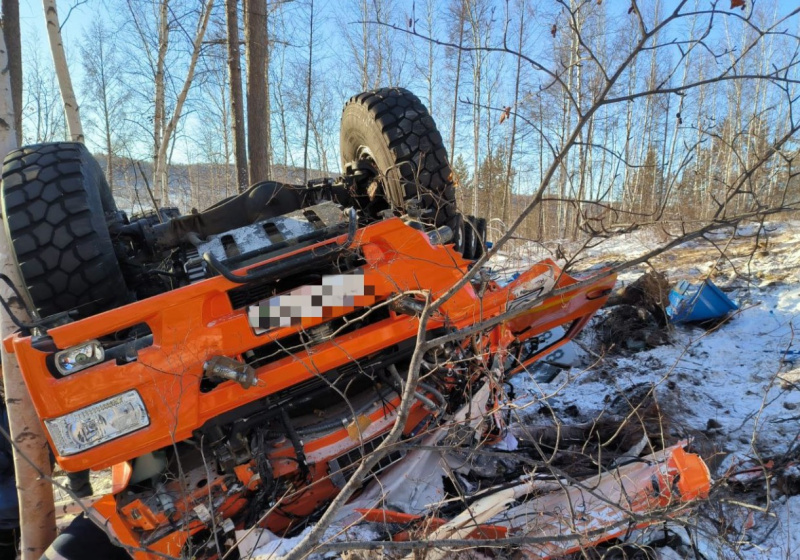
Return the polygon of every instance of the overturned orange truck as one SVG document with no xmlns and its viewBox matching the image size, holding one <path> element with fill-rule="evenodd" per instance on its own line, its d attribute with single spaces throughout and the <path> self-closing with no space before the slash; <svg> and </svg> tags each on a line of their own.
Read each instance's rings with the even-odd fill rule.
<svg viewBox="0 0 800 560">
<path fill-rule="evenodd" d="M 341 141 L 344 176 L 297 186 L 264 181 L 206 210 L 182 216 L 167 207 L 133 217 L 118 209 L 99 167 L 80 143 L 39 144 L 10 153 L 3 167 L 2 210 L 25 288 L 21 294 L 34 318 L 3 343 L 16 356 L 58 464 L 68 471 L 113 467 L 113 491 L 93 503 L 94 512 L 137 559 L 167 555 L 214 559 L 235 547 L 234 530 L 258 525 L 283 535 L 303 528 L 334 497 L 364 456 L 377 446 L 394 425 L 426 298 L 437 299 L 468 273 L 484 252 L 485 221 L 457 212 L 453 180 L 440 134 L 423 104 L 407 90 L 392 88 L 362 93 L 350 100 L 343 111 Z M 616 279 L 610 273 L 578 280 L 563 273 L 553 261 L 542 261 L 503 286 L 480 270 L 437 309 L 425 326 L 427 340 L 443 340 L 423 356 L 421 378 L 403 434 L 408 442 L 433 428 L 469 399 L 471 388 L 499 364 L 503 375 L 513 374 L 576 335 L 605 301 Z M 395 451 L 374 467 L 373 476 L 403 458 L 404 451 Z M 542 336 L 557 329 L 558 337 Z"/>
</svg>

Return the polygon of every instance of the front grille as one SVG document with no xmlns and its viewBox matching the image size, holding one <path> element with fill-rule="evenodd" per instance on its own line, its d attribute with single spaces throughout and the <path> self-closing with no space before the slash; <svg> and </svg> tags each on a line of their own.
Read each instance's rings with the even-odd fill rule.
<svg viewBox="0 0 800 560">
<path fill-rule="evenodd" d="M 365 442 L 361 445 L 338 457 L 329 461 L 329 472 L 332 482 L 338 487 L 343 487 L 347 480 L 354 472 L 363 458 L 370 455 L 385 439 L 388 435 L 388 432 Z M 405 455 L 405 451 L 398 450 L 389 453 L 382 458 L 374 465 L 369 474 L 365 479 L 365 483 L 378 475 L 403 458 Z"/>
<path fill-rule="evenodd" d="M 260 425 L 265 425 L 278 415 L 281 407 L 287 408 L 291 417 L 297 415 L 296 409 L 307 412 L 314 410 L 307 405 L 309 399 L 324 398 L 335 385 L 340 392 L 346 388 L 348 393 L 361 387 L 361 383 L 353 383 L 354 376 L 361 375 L 371 379 L 381 370 L 385 369 L 387 365 L 409 359 L 415 347 L 416 339 L 410 338 L 400 343 L 386 347 L 383 351 L 357 361 L 349 362 L 322 374 L 315 375 L 309 379 L 225 413 L 218 415 L 206 422 L 199 431 L 206 432 L 215 427 L 235 426 L 234 431 L 245 433 Z M 233 432 L 229 432 L 228 437 L 233 438 Z"/>
<path fill-rule="evenodd" d="M 351 251 L 333 265 L 310 273 L 301 274 L 285 278 L 278 281 L 270 280 L 255 281 L 229 290 L 228 295 L 233 309 L 241 309 L 269 298 L 277 294 L 284 293 L 305 285 L 312 285 L 320 282 L 323 275 L 328 274 L 345 274 L 363 266 L 367 264 L 358 251 Z"/>
<path fill-rule="evenodd" d="M 312 331 L 324 325 L 327 331 L 334 333 L 339 337 L 387 319 L 390 317 L 388 306 L 373 308 L 369 314 L 367 308 L 361 308 L 316 326 L 308 330 L 309 332 L 299 331 L 277 340 L 252 349 L 244 354 L 245 362 L 256 368 L 264 366 L 298 352 L 306 350 L 326 341 L 326 339 L 314 337 Z"/>
</svg>

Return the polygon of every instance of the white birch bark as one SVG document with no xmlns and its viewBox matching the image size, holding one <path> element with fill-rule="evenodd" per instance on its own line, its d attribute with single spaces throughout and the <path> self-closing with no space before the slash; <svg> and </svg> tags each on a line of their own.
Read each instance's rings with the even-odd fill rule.
<svg viewBox="0 0 800 560">
<path fill-rule="evenodd" d="M 450 138 L 450 151 L 449 155 L 452 162 L 456 156 L 455 149 L 458 106 L 459 100 L 458 98 L 461 72 L 464 34 L 464 7 L 463 5 L 458 8 L 460 10 L 458 19 L 459 33 L 458 47 L 456 53 L 455 77 L 453 91 L 454 91 Z M 456 177 L 457 180 L 464 180 L 465 178 Z"/>
<path fill-rule="evenodd" d="M 79 113 L 79 108 L 72 84 L 62 41 L 55 0 L 43 0 L 43 4 L 49 41 L 55 69 L 64 106 L 65 117 L 71 141 L 84 142 L 84 136 Z"/>
<path fill-rule="evenodd" d="M 18 363 L 14 356 L 8 354 L 2 348 L 2 373 L 11 440 L 15 443 L 14 457 L 20 513 L 22 560 L 39 558 L 55 537 L 55 515 L 52 486 L 40 474 L 50 475 L 49 448 L 41 425 L 32 405 L 30 395 L 22 377 Z M 3 71 L 0 75 L 0 157 L 5 158 L 6 154 L 17 147 L 17 140 L 9 74 Z M 18 286 L 22 285 L 4 225 L 0 227 L 0 270 Z M 19 318 L 27 319 L 24 308 L 3 283 L 0 287 L 0 295 L 12 304 L 12 308 Z M 0 308 L 0 337 L 4 338 L 16 331 L 16 327 L 4 310 Z M 9 61 L 0 25 L 0 68 L 6 68 Z"/>
<path fill-rule="evenodd" d="M 156 192 L 162 206 L 169 206 L 169 196 L 166 172 L 166 166 L 162 156 L 166 149 L 162 149 L 163 144 L 165 112 L 165 93 L 164 72 L 165 62 L 169 41 L 168 8 L 168 0 L 161 0 L 159 10 L 158 52 L 154 79 L 155 85 L 154 114 L 154 146 L 153 179 Z"/>
<path fill-rule="evenodd" d="M 480 154 L 481 116 L 481 86 L 483 77 L 482 64 L 485 53 L 479 50 L 475 50 L 472 54 L 473 60 L 473 142 L 473 168 L 471 213 L 475 216 L 479 216 L 478 205 L 478 176 L 480 168 Z M 466 9 L 469 19 L 470 29 L 472 37 L 472 44 L 475 49 L 481 49 L 482 43 L 481 26 L 483 22 L 479 6 L 473 1 Z"/>
<path fill-rule="evenodd" d="M 314 2 L 311 0 L 310 4 L 309 27 L 309 39 L 307 77 L 306 86 L 306 103 L 304 152 L 303 171 L 303 183 L 306 184 L 308 179 L 308 165 L 309 135 L 310 131 L 311 115 L 312 83 L 313 50 L 314 38 L 313 32 L 314 26 Z"/>
<path fill-rule="evenodd" d="M 209 0 L 200 18 L 193 43 L 192 54 L 184 83 L 176 101 L 172 116 L 164 128 L 156 159 L 158 168 L 154 170 L 154 174 L 161 182 L 161 191 L 164 195 L 163 205 L 168 203 L 168 184 L 166 171 L 168 158 L 167 152 L 171 144 L 171 138 L 180 119 L 187 96 L 194 77 L 194 73 L 213 6 L 215 0 Z"/>
<path fill-rule="evenodd" d="M 517 114 L 519 110 L 519 98 L 521 77 L 522 57 L 517 57 L 516 74 L 514 90 L 513 109 L 513 113 L 511 117 L 511 126 L 507 164 L 505 172 L 505 181 L 503 194 L 502 215 L 501 215 L 504 227 L 509 223 L 512 194 L 512 183 L 511 179 L 517 128 Z M 524 0 L 519 3 L 519 23 L 518 52 L 522 52 L 524 44 L 524 28 L 526 5 Z"/>
</svg>

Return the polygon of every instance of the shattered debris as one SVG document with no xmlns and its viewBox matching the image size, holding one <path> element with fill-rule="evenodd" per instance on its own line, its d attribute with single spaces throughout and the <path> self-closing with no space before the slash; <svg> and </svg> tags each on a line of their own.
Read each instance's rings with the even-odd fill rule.
<svg viewBox="0 0 800 560">
<path fill-rule="evenodd" d="M 448 521 L 435 513 L 443 502 L 432 503 L 427 511 L 412 514 L 400 511 L 388 492 L 381 503 L 395 504 L 390 510 L 377 507 L 354 507 L 351 511 L 380 533 L 388 534 L 393 542 L 421 539 L 434 543 L 426 552 L 425 560 L 438 560 L 451 557 L 447 540 L 460 542 L 466 539 L 492 540 L 517 539 L 521 544 L 520 552 L 523 558 L 555 558 L 613 539 L 630 532 L 630 523 L 640 529 L 652 523 L 662 523 L 665 518 L 649 515 L 657 512 L 668 517 L 678 515 L 686 504 L 707 497 L 711 481 L 708 469 L 700 457 L 684 450 L 685 442 L 656 453 L 632 460 L 606 472 L 581 480 L 534 473 L 520 477 L 514 483 L 488 488 L 458 501 L 469 504 L 467 508 L 452 515 Z M 245 548 L 257 555 L 278 554 L 287 545 L 267 532 L 250 534 L 247 542 L 261 541 L 257 549 Z M 415 555 L 388 550 L 384 557 L 411 560 Z M 432 478 L 443 473 L 429 471 L 426 475 Z M 358 498 L 358 506 L 364 506 L 369 500 Z M 380 484 L 376 481 L 366 492 Z"/>
<path fill-rule="evenodd" d="M 682 505 L 708 496 L 711 480 L 708 468 L 698 455 L 685 452 L 681 444 L 626 464 L 613 471 L 576 483 L 567 484 L 564 490 L 541 497 L 511 508 L 507 513 L 513 528 L 521 528 L 525 534 L 532 534 L 542 538 L 541 542 L 522 544 L 522 550 L 526 558 L 551 558 L 577 551 L 625 534 L 632 523 L 639 529 L 653 522 L 646 514 L 664 510 L 667 516 L 679 514 Z"/>
<path fill-rule="evenodd" d="M 800 368 L 799 368 L 788 371 L 779 373 L 778 376 L 784 389 L 790 389 L 792 388 L 800 390 Z"/>
</svg>

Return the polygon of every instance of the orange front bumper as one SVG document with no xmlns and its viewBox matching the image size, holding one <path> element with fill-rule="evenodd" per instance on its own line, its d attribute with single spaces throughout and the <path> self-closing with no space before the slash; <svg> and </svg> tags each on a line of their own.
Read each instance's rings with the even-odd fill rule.
<svg viewBox="0 0 800 560">
<path fill-rule="evenodd" d="M 60 379 L 46 367 L 50 352 L 37 349 L 31 337 L 17 334 L 4 340 L 7 349 L 16 354 L 40 420 L 53 419 L 130 390 L 136 390 L 145 404 L 150 421 L 147 427 L 74 455 L 55 457 L 60 465 L 68 471 L 105 468 L 190 437 L 193 431 L 214 417 L 354 361 L 369 357 L 416 336 L 419 324 L 416 317 L 391 311 L 387 317 L 357 330 L 258 364 L 256 385 L 246 390 L 232 380 L 202 392 L 203 364 L 215 355 L 241 359 L 245 353 L 359 309 L 374 306 L 407 291 L 428 291 L 434 299 L 444 293 L 465 274 L 470 264 L 450 247 L 433 245 L 425 234 L 406 225 L 399 219 L 390 219 L 359 230 L 351 250 L 358 251 L 366 263 L 363 267 L 364 284 L 372 287 L 365 296 L 357 296 L 352 307 L 333 308 L 327 318 L 305 318 L 300 325 L 273 329 L 260 335 L 249 325 L 246 309 L 234 309 L 227 292 L 240 286 L 222 277 L 212 278 L 47 331 L 59 350 L 145 322 L 153 334 L 153 345 L 139 350 L 136 361 L 119 365 L 113 359 Z M 560 325 L 571 325 L 569 337 L 573 336 L 604 302 L 616 279 L 612 274 L 581 282 L 563 274 L 552 261 L 536 264 L 503 289 L 490 281 L 481 297 L 469 283 L 443 305 L 426 328 L 459 330 L 506 313 L 506 319 L 488 330 L 489 351 L 501 351 L 514 340 L 525 339 Z M 556 293 L 531 307 L 535 294 L 525 288 L 541 275 L 550 275 L 555 283 Z M 254 266 L 260 266 L 291 256 L 285 255 Z"/>
</svg>

